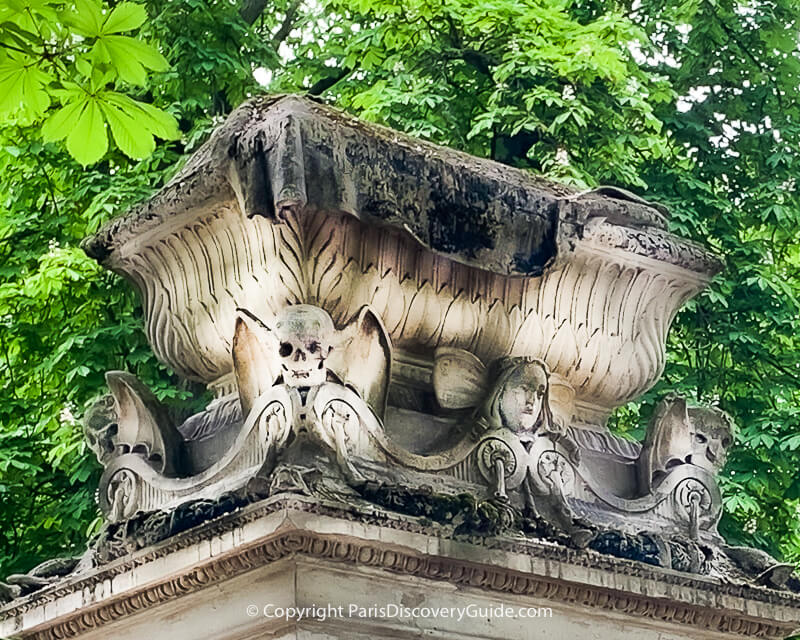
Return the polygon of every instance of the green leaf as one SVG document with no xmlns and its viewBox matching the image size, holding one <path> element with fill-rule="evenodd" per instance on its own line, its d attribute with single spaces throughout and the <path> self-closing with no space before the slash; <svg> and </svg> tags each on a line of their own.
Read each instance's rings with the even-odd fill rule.
<svg viewBox="0 0 800 640">
<path fill-rule="evenodd" d="M 82 36 L 91 38 L 101 35 L 104 20 L 101 5 L 93 0 L 75 0 L 75 10 L 67 14 L 66 19 L 67 23 L 72 26 L 77 33 Z"/>
<path fill-rule="evenodd" d="M 165 140 L 174 140 L 180 138 L 180 132 L 177 121 L 170 113 L 144 103 L 137 103 L 140 109 L 144 112 L 145 120 L 149 129 L 157 136 Z"/>
<path fill-rule="evenodd" d="M 166 140 L 172 140 L 181 137 L 177 122 L 172 115 L 148 104 L 136 101 L 125 95 L 117 92 L 105 92 L 102 99 L 111 106 L 141 122 L 142 126 L 155 135 Z"/>
<path fill-rule="evenodd" d="M 99 38 L 94 48 L 95 54 L 99 60 L 110 63 L 117 71 L 122 79 L 132 84 L 144 85 L 146 80 L 145 67 L 155 71 L 164 71 L 170 67 L 167 61 L 153 46 L 127 36 L 110 35 Z"/>
<path fill-rule="evenodd" d="M 72 130 L 67 137 L 67 148 L 70 154 L 80 163 L 85 166 L 100 160 L 106 153 L 108 146 L 108 140 L 102 111 L 94 98 L 88 98 Z"/>
<path fill-rule="evenodd" d="M 42 133 L 43 139 L 47 142 L 55 142 L 66 138 L 74 126 L 77 119 L 82 112 L 86 102 L 85 98 L 80 98 L 68 103 L 49 117 L 42 126 Z"/>
<path fill-rule="evenodd" d="M 107 101 L 103 101 L 99 104 L 109 125 L 115 142 L 122 152 L 134 159 L 140 159 L 149 156 L 155 148 L 155 142 L 152 134 L 148 132 L 144 122 L 130 113 Z"/>
<path fill-rule="evenodd" d="M 0 113 L 13 113 L 21 109 L 26 110 L 37 116 L 43 114 L 50 105 L 50 97 L 44 86 L 52 79 L 50 75 L 40 70 L 33 59 L 22 56 L 17 57 L 7 57 L 0 65 Z"/>
<path fill-rule="evenodd" d="M 116 6 L 106 20 L 102 28 L 102 34 L 111 34 L 138 29 L 147 19 L 147 13 L 143 5 L 130 2 L 123 2 Z"/>
</svg>

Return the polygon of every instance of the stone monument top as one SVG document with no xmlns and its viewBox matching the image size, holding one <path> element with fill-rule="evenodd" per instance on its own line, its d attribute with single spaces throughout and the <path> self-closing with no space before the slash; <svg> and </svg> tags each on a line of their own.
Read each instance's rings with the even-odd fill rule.
<svg viewBox="0 0 800 640">
<path fill-rule="evenodd" d="M 215 397 L 203 411 L 178 422 L 131 373 L 109 372 L 110 395 L 87 416 L 85 436 L 104 469 L 97 498 L 108 523 L 86 556 L 65 569 L 9 578 L 6 593 L 19 596 L 123 559 L 204 523 L 289 498 L 359 514 L 392 513 L 437 527 L 437 536 L 546 545 L 575 554 L 596 554 L 750 589 L 760 584 L 790 603 L 800 583 L 787 566 L 758 551 L 728 546 L 716 531 L 722 505 L 716 478 L 736 431 L 725 413 L 669 395 L 659 406 L 642 444 L 612 434 L 605 425 L 610 412 L 650 389 L 663 372 L 667 332 L 681 305 L 700 292 L 721 265 L 709 251 L 668 231 L 666 209 L 609 186 L 582 193 L 506 166 L 420 141 L 295 95 L 255 99 L 238 108 L 162 190 L 127 215 L 109 223 L 83 245 L 88 254 L 127 279 L 142 296 L 147 336 L 157 357 L 187 379 L 206 384 Z M 775 638 L 796 621 L 754 622 L 750 632 Z"/>
</svg>

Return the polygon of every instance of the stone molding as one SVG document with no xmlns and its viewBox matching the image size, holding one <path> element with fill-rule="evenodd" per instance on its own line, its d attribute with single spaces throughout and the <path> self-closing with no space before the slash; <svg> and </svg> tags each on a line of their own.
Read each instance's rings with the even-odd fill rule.
<svg viewBox="0 0 800 640">
<path fill-rule="evenodd" d="M 707 631 L 757 638 L 785 638 L 800 626 L 800 616 L 785 616 L 785 607 L 798 611 L 800 597 L 779 592 L 691 577 L 637 563 L 541 543 L 504 539 L 485 540 L 485 544 L 451 542 L 451 546 L 436 527 L 424 527 L 412 520 L 381 512 L 366 513 L 313 502 L 294 497 L 281 496 L 176 536 L 162 544 L 119 561 L 98 572 L 57 585 L 15 603 L 0 613 L 5 621 L 58 600 L 92 592 L 94 587 L 139 567 L 271 515 L 283 516 L 271 532 L 221 555 L 188 566 L 184 570 L 92 605 L 86 606 L 15 636 L 32 640 L 59 640 L 74 638 L 125 617 L 165 603 L 271 563 L 298 556 L 365 567 L 499 593 L 507 593 L 584 606 L 650 620 L 693 627 Z M 512 560 L 490 564 L 465 558 L 487 556 L 486 548 L 543 560 L 553 576 L 514 569 Z M 400 531 L 440 542 L 436 553 L 424 553 L 420 548 L 398 542 L 389 543 L 370 527 Z M 591 572 L 603 572 L 603 580 L 574 582 L 561 578 L 557 563 Z M 631 578 L 656 581 L 678 597 L 647 595 L 645 586 L 637 592 L 631 588 Z M 365 537 L 333 533 L 332 522 L 357 521 Z M 756 602 L 772 605 L 774 614 L 783 609 L 783 620 L 768 620 L 751 614 L 759 608 Z M 713 597 L 741 598 L 742 612 L 711 605 Z M 304 514 L 324 517 L 323 533 L 303 524 Z M 680 601 L 689 589 L 695 603 Z M 407 540 L 398 534 L 392 538 Z"/>
</svg>

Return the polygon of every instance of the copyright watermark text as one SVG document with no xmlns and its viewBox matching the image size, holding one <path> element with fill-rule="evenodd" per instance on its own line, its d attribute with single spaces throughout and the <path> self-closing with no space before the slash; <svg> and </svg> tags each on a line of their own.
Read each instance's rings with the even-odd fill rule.
<svg viewBox="0 0 800 640">
<path fill-rule="evenodd" d="M 485 605 L 471 604 L 461 607 L 429 606 L 420 606 L 410 607 L 392 603 L 380 605 L 376 604 L 365 606 L 361 604 L 332 605 L 282 606 L 270 603 L 263 605 L 251 604 L 246 607 L 248 617 L 262 617 L 270 619 L 280 619 L 297 622 L 311 619 L 321 622 L 334 618 L 383 619 L 441 619 L 448 618 L 460 621 L 473 618 L 483 619 L 506 618 L 553 618 L 553 610 L 548 607 L 519 607 L 507 605 Z"/>
</svg>

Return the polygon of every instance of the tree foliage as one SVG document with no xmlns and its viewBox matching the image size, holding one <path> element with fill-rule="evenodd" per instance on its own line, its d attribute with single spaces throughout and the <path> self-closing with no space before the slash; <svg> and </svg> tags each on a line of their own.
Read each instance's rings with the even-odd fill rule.
<svg viewBox="0 0 800 640">
<path fill-rule="evenodd" d="M 98 469 L 82 444 L 77 420 L 102 389 L 105 370 L 129 368 L 175 404 L 188 403 L 193 394 L 152 358 L 141 331 L 141 311 L 129 287 L 88 260 L 76 246 L 80 239 L 157 188 L 233 106 L 262 90 L 308 92 L 369 119 L 448 145 L 579 185 L 618 184 L 670 205 L 674 230 L 709 244 L 726 258 L 726 271 L 675 320 L 664 379 L 644 399 L 614 416 L 614 428 L 638 436 L 657 396 L 672 389 L 727 409 L 739 425 L 739 438 L 724 476 L 727 535 L 793 558 L 800 555 L 798 532 L 800 433 L 799 207 L 795 175 L 798 156 L 797 2 L 785 0 L 610 3 L 590 0 L 413 0 L 303 1 L 151 0 L 143 4 L 13 0 L 0 5 L 0 89 L 13 82 L 14 94 L 0 103 L 7 118 L 0 127 L 0 369 L 0 521 L 0 563 L 5 574 L 82 545 L 98 518 L 91 494 Z"/>
<path fill-rule="evenodd" d="M 684 311 L 671 335 L 668 370 L 655 392 L 678 387 L 703 402 L 715 401 L 733 415 L 739 427 L 739 442 L 727 466 L 723 486 L 726 514 L 722 529 L 726 535 L 781 553 L 793 560 L 800 558 L 800 473 L 800 233 L 800 202 L 796 178 L 800 153 L 800 111 L 796 97 L 800 74 L 797 39 L 800 4 L 794 1 L 745 3 L 704 1 L 675 5 L 658 20 L 646 4 L 638 17 L 651 39 L 671 56 L 657 64 L 657 71 L 666 75 L 678 95 L 694 97 L 677 108 L 659 110 L 659 116 L 691 163 L 679 167 L 652 165 L 642 174 L 652 193 L 672 207 L 674 229 L 711 244 L 726 260 L 727 269 L 700 298 Z"/>
<path fill-rule="evenodd" d="M 170 114 L 144 101 L 136 100 L 120 90 L 128 86 L 145 86 L 148 71 L 165 71 L 168 67 L 167 61 L 156 47 L 128 34 L 136 31 L 148 20 L 144 5 L 124 1 L 112 7 L 105 7 L 94 0 L 76 0 L 72 2 L 44 0 L 9 0 L 0 7 L 0 116 L 11 116 L 25 123 L 35 123 L 45 119 L 41 130 L 44 141 L 66 141 L 66 149 L 72 157 L 84 165 L 91 164 L 101 159 L 108 150 L 108 128 L 118 148 L 131 158 L 145 158 L 155 149 L 154 135 L 166 140 L 176 139 L 179 135 L 175 120 Z"/>
</svg>

